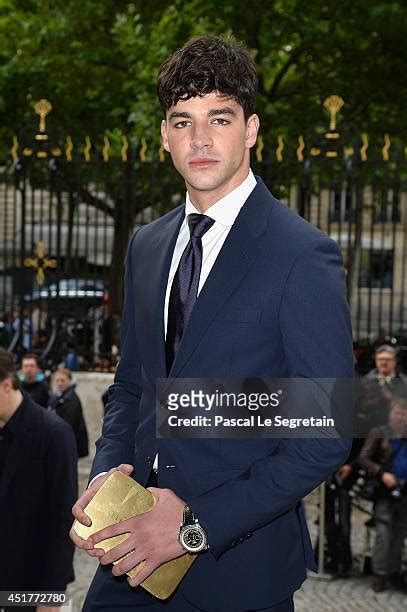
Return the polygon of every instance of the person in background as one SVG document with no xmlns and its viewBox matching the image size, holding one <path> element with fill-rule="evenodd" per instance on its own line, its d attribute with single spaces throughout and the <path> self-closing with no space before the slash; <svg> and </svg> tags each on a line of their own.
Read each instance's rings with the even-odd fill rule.
<svg viewBox="0 0 407 612">
<path fill-rule="evenodd" d="M 65 368 L 58 368 L 54 375 L 54 381 L 56 392 L 51 401 L 51 409 L 55 411 L 58 415 L 71 425 L 75 436 L 77 447 L 78 457 L 81 458 L 89 455 L 88 444 L 88 436 L 86 424 L 84 419 L 81 401 L 75 391 L 75 384 L 72 379 L 72 375 L 70 370 Z"/>
<path fill-rule="evenodd" d="M 38 329 L 36 322 L 33 320 L 31 312 L 29 307 L 25 307 L 23 310 L 22 339 L 22 346 L 25 351 L 31 350 L 36 345 Z M 13 330 L 21 333 L 20 324 L 20 318 L 18 315 L 13 322 Z"/>
<path fill-rule="evenodd" d="M 372 557 L 372 567 L 375 574 L 372 587 L 376 592 L 383 591 L 386 587 L 388 579 L 394 586 L 401 586 L 401 558 L 403 541 L 407 534 L 407 399 L 393 399 L 387 425 L 375 428 L 370 432 L 364 444 L 359 457 L 360 465 L 367 471 L 369 476 L 377 479 L 376 500 L 374 510 L 376 533 L 375 544 Z"/>
<path fill-rule="evenodd" d="M 358 427 L 368 433 L 372 428 L 387 424 L 391 400 L 394 396 L 399 397 L 407 397 L 407 377 L 397 370 L 397 353 L 395 348 L 389 345 L 382 345 L 375 350 L 375 369 L 371 370 L 362 380 L 361 389 L 360 407 L 357 416 L 359 422 Z"/>
<path fill-rule="evenodd" d="M 30 395 L 34 402 L 46 408 L 48 407 L 50 399 L 50 392 L 49 387 L 46 381 L 45 375 L 40 368 L 39 360 L 36 354 L 27 354 L 22 357 L 21 367 L 21 371 L 19 375 L 22 390 Z"/>
<path fill-rule="evenodd" d="M 79 357 L 74 344 L 72 343 L 68 343 L 67 353 L 65 359 L 65 367 L 72 371 L 76 371 L 80 370 L 80 364 Z"/>
<path fill-rule="evenodd" d="M 69 539 L 68 535 L 72 522 L 70 510 L 77 495 L 77 458 L 75 440 L 71 429 L 62 419 L 35 404 L 29 395 L 22 394 L 11 354 L 0 347 L 0 540 L 1 544 L 0 565 L 0 591 L 65 592 L 67 584 L 74 580 L 73 563 L 74 548 Z M 5 610 L 16 611 L 55 612 L 61 608 L 40 605 L 36 607 L 5 607 Z"/>
</svg>

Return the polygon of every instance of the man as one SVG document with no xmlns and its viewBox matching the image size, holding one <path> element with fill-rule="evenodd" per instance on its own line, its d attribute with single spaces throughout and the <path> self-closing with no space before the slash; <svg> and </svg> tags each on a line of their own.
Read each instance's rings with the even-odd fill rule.
<svg viewBox="0 0 407 612">
<path fill-rule="evenodd" d="M 25 354 L 22 359 L 20 378 L 21 386 L 24 392 L 28 393 L 34 402 L 46 408 L 48 407 L 50 400 L 50 392 L 49 387 L 45 379 L 45 375 L 40 369 L 38 357 L 34 354 Z"/>
<path fill-rule="evenodd" d="M 376 536 L 372 559 L 372 568 L 375 576 L 371 587 L 377 592 L 385 590 L 388 579 L 398 587 L 401 583 L 401 561 L 403 542 L 407 534 L 407 399 L 393 399 L 387 425 L 375 428 L 370 433 L 361 451 L 360 458 L 360 464 L 368 472 L 369 476 L 377 479 L 378 487 L 374 511 Z"/>
<path fill-rule="evenodd" d="M 0 567 L 0 591 L 29 591 L 34 592 L 65 591 L 67 584 L 74 579 L 72 562 L 74 549 L 69 539 L 69 530 L 72 522 L 70 508 L 77 495 L 77 460 L 75 439 L 70 426 L 57 416 L 36 405 L 30 397 L 21 393 L 12 357 L 5 349 L 0 348 L 0 540 L 1 544 Z M 41 606 L 20 609 L 53 612 L 60 608 Z M 5 609 L 16 610 L 15 606 Z"/>
<path fill-rule="evenodd" d="M 132 474 L 142 485 L 153 484 L 152 467 L 158 456 L 158 485 L 151 488 L 157 502 L 150 512 L 102 531 L 85 542 L 72 533 L 75 543 L 101 561 L 84 606 L 84 611 L 131 609 L 189 611 L 262 610 L 280 612 L 293 609 L 292 595 L 306 577 L 306 567 L 315 568 L 309 537 L 300 500 L 344 461 L 350 448 L 348 442 L 340 439 L 294 440 L 177 440 L 155 439 L 155 380 L 164 377 L 174 378 L 349 377 L 353 372 L 351 336 L 341 256 L 333 242 L 273 198 L 260 178 L 255 178 L 250 170 L 250 150 L 255 144 L 260 121 L 254 111 L 257 83 L 256 69 L 246 48 L 233 41 L 207 35 L 190 41 L 163 64 L 158 75 L 158 93 L 165 115 L 162 125 L 163 144 L 187 184 L 186 204 L 136 232 L 130 243 L 126 267 L 126 293 L 122 323 L 121 356 L 91 474 L 91 485 L 73 508 L 74 516 L 86 525 L 85 507 L 107 477 L 100 473 L 117 469 Z M 160 564 L 186 552 L 178 537 L 186 503 L 207 537 L 209 549 L 202 551 L 172 597 L 162 604 L 137 587 Z M 123 531 L 132 532 L 126 543 L 105 554 L 92 546 L 104 537 Z M 142 571 L 127 583 L 125 572 L 144 560 Z M 131 550 L 130 555 L 112 568 L 111 562 Z"/>
<path fill-rule="evenodd" d="M 368 433 L 372 428 L 387 424 L 391 400 L 395 396 L 407 396 L 407 377 L 397 370 L 397 354 L 395 348 L 389 345 L 382 345 L 375 350 L 375 369 L 371 370 L 362 380 L 361 391 L 360 409 L 357 414 L 358 420 L 358 427 Z"/>
</svg>

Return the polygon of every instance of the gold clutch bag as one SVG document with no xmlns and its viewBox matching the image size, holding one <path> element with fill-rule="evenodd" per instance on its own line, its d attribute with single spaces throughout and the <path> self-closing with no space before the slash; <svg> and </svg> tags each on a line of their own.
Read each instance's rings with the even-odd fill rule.
<svg viewBox="0 0 407 612">
<path fill-rule="evenodd" d="M 73 527 L 76 533 L 84 540 L 103 528 L 148 511 L 154 506 L 155 501 L 153 495 L 146 489 L 134 480 L 119 471 L 114 471 L 106 480 L 86 507 L 85 511 L 92 520 L 92 524 L 89 528 L 76 521 Z M 163 564 L 152 573 L 141 585 L 145 589 L 151 594 L 160 599 L 166 599 L 172 594 L 198 555 L 186 553 L 184 555 Z M 121 534 L 102 541 L 94 546 L 101 548 L 106 552 L 110 550 L 125 540 L 129 534 Z M 143 561 L 126 574 L 131 577 L 136 576 L 143 566 Z M 124 557 L 113 563 L 117 565 Z"/>
</svg>

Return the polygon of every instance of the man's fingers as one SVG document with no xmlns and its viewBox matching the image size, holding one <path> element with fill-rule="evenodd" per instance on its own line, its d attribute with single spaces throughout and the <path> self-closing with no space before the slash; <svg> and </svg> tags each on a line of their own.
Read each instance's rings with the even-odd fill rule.
<svg viewBox="0 0 407 612">
<path fill-rule="evenodd" d="M 90 526 L 92 523 L 90 517 L 85 513 L 84 509 L 95 495 L 95 491 L 91 488 L 85 491 L 82 495 L 76 502 L 72 508 L 72 513 L 75 518 L 81 523 L 86 526 Z"/>
<path fill-rule="evenodd" d="M 140 572 L 133 578 L 128 578 L 128 582 L 130 586 L 135 587 L 139 585 L 150 576 L 153 572 L 158 566 L 157 564 L 148 559 L 144 561 L 144 564 Z"/>
<path fill-rule="evenodd" d="M 100 563 L 104 565 L 110 564 L 119 559 L 135 548 L 133 537 L 130 542 L 130 538 L 126 538 L 126 540 L 116 546 L 105 554 L 100 558 Z"/>
<path fill-rule="evenodd" d="M 130 525 L 130 521 L 134 522 L 137 517 L 133 517 L 130 519 L 128 519 L 104 528 L 90 536 L 89 539 L 94 545 L 103 540 L 110 538 L 114 536 L 125 534 L 130 534 L 132 530 Z"/>
<path fill-rule="evenodd" d="M 143 561 L 144 561 L 146 555 L 142 552 L 136 549 L 124 559 L 117 564 L 113 566 L 112 571 L 113 576 L 119 576 L 133 569 Z"/>
<path fill-rule="evenodd" d="M 87 540 L 85 540 L 78 535 L 72 527 L 69 534 L 72 541 L 77 547 L 86 550 L 91 550 L 94 548 L 92 543 Z"/>
<path fill-rule="evenodd" d="M 133 472 L 134 468 L 135 467 L 129 464 L 121 464 L 116 468 L 113 469 L 121 472 L 126 474 L 129 475 Z"/>
</svg>

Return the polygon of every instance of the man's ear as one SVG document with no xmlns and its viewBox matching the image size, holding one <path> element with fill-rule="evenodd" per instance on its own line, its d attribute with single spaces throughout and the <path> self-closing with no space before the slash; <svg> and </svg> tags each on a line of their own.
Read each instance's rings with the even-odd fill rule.
<svg viewBox="0 0 407 612">
<path fill-rule="evenodd" d="M 170 152 L 169 142 L 168 141 L 167 128 L 167 124 L 166 120 L 162 120 L 161 125 L 161 132 L 162 142 L 164 149 L 168 152 Z"/>
<path fill-rule="evenodd" d="M 246 123 L 246 147 L 249 148 L 253 147 L 256 142 L 258 132 L 260 124 L 259 118 L 256 114 L 252 114 L 248 119 Z"/>
</svg>

